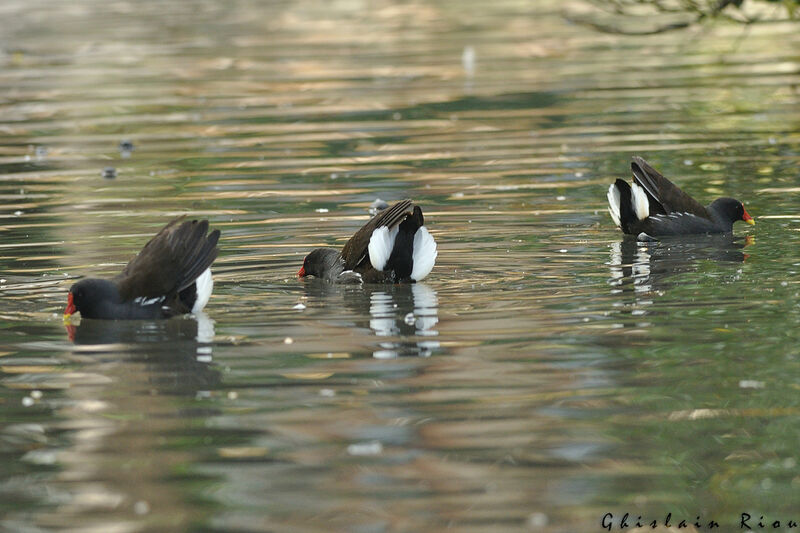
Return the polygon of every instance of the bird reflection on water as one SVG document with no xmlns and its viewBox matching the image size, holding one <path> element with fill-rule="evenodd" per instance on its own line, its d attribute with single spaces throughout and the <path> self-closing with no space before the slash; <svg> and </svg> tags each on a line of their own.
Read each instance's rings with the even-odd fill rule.
<svg viewBox="0 0 800 533">
<path fill-rule="evenodd" d="M 439 334 L 435 328 L 438 322 L 438 299 L 436 291 L 423 282 L 390 285 L 378 284 L 353 285 L 333 284 L 312 278 L 304 283 L 306 295 L 309 302 L 318 300 L 326 306 L 335 307 L 341 305 L 355 314 L 354 327 L 369 327 L 379 339 L 377 349 L 373 349 L 372 354 L 375 359 L 385 359 L 403 356 L 415 356 L 428 357 L 441 345 L 435 338 Z"/>
<path fill-rule="evenodd" d="M 169 320 L 104 320 L 82 319 L 78 325 L 67 324 L 66 328 L 69 338 L 77 345 L 83 345 L 145 343 L 165 342 L 171 340 L 185 341 L 193 340 L 199 343 L 208 344 L 214 339 L 214 322 L 203 312 L 192 315 L 186 315 Z"/>
<path fill-rule="evenodd" d="M 706 261 L 742 263 L 750 256 L 741 250 L 755 242 L 751 236 L 741 239 L 730 234 L 689 237 L 683 236 L 679 239 L 665 239 L 654 242 L 640 242 L 633 238 L 627 238 L 611 244 L 609 267 L 611 276 L 609 280 L 613 294 L 623 294 L 633 292 L 637 297 L 636 303 L 640 305 L 648 305 L 652 303 L 649 296 L 665 292 L 670 286 L 680 283 L 680 279 L 669 280 L 672 276 L 697 270 L 699 262 Z M 641 310 L 637 314 L 645 314 Z"/>
<path fill-rule="evenodd" d="M 218 387 L 221 381 L 220 372 L 212 365 L 214 322 L 203 312 L 192 315 L 187 315 L 166 320 L 100 320 L 82 319 L 79 325 L 66 325 L 69 337 L 75 345 L 74 354 L 79 355 L 91 355 L 96 358 L 111 357 L 115 359 L 121 358 L 131 362 L 140 361 L 146 362 L 150 384 L 156 384 L 160 393 L 194 395 L 198 390 Z"/>
<path fill-rule="evenodd" d="M 432 339 L 410 339 L 414 337 L 431 337 L 439 334 L 434 328 L 438 322 L 438 299 L 435 291 L 421 282 L 409 285 L 396 285 L 386 290 L 376 290 L 370 294 L 370 326 L 378 337 L 398 337 L 398 340 L 387 340 L 379 343 L 381 349 L 373 352 L 374 358 L 391 358 L 404 355 L 430 356 L 433 350 L 439 347 L 439 342 Z"/>
</svg>

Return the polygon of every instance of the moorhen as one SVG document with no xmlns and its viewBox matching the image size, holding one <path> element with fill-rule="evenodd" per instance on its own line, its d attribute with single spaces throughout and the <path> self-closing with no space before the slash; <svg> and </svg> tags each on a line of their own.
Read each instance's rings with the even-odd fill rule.
<svg viewBox="0 0 800 533">
<path fill-rule="evenodd" d="M 75 283 L 70 289 L 67 306 L 64 313 L 65 318 L 79 310 L 82 318 L 99 319 L 159 319 L 201 310 L 207 303 L 213 288 L 213 282 L 210 267 L 218 253 L 217 243 L 220 236 L 220 230 L 208 231 L 209 224 L 207 220 L 184 220 L 184 215 L 173 220 L 160 230 L 126 266 L 121 273 L 111 280 L 88 278 Z"/>
<path fill-rule="evenodd" d="M 433 238 L 424 226 L 424 220 L 421 208 L 413 205 L 411 199 L 405 199 L 378 213 L 351 237 L 341 251 L 331 248 L 317 248 L 307 255 L 298 273 L 298 277 L 314 276 L 330 282 L 361 283 L 396 283 L 420 281 L 431 272 L 437 256 L 437 247 Z"/>
<path fill-rule="evenodd" d="M 647 240 L 655 237 L 698 234 L 731 233 L 735 221 L 741 220 L 753 225 L 755 220 L 749 215 L 740 201 L 732 198 L 718 198 L 707 206 L 703 206 L 654 169 L 642 157 L 634 156 L 631 163 L 634 183 L 630 184 L 619 178 L 610 186 L 608 191 L 609 211 L 614 222 L 625 234 L 637 235 L 640 240 Z"/>
</svg>

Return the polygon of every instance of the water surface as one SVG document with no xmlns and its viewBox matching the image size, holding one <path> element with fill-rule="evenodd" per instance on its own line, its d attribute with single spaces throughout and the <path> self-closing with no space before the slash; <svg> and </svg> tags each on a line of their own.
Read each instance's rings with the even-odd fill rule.
<svg viewBox="0 0 800 533">
<path fill-rule="evenodd" d="M 800 69 L 797 25 L 711 25 L 651 36 L 615 36 L 568 23 L 550 2 L 172 1 L 168 2 L 9 0 L 0 9 L 6 23 L 0 30 L 0 428 L 0 528 L 7 531 L 531 531 L 596 531 L 604 513 L 714 519 L 733 530 L 741 513 L 798 519 L 790 496 L 798 485 L 800 313 L 797 282 L 800 217 L 795 196 L 800 188 Z M 79 276 L 112 276 L 172 217 L 184 213 L 205 217 L 223 233 L 214 294 L 204 316 L 120 324 L 80 323 L 71 340 L 61 321 L 68 286 Z M 416 286 L 353 288 L 295 278 L 305 253 L 320 245 L 340 246 L 369 217 L 368 205 L 377 198 L 394 201 L 409 196 L 419 202 L 440 248 L 436 268 Z M 623 240 L 605 210 L 605 188 L 625 175 L 632 154 L 639 154 L 703 202 L 724 194 L 742 199 L 758 224 L 736 226 L 735 237 L 643 244 Z"/>
</svg>

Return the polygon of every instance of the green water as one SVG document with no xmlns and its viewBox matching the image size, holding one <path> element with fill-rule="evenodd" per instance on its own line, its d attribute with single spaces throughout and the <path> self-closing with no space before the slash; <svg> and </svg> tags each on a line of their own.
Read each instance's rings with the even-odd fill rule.
<svg viewBox="0 0 800 533">
<path fill-rule="evenodd" d="M 800 138 L 800 36 L 796 24 L 704 25 L 684 31 L 636 37 L 603 34 L 565 21 L 559 5 L 547 2 L 173 1 L 5 1 L 0 11 L 0 276 L 0 531 L 238 531 L 600 531 L 603 514 L 718 521 L 722 531 L 738 531 L 740 513 L 800 521 L 794 494 L 800 482 L 799 244 Z M 183 212 L 207 218 L 223 234 L 207 316 L 159 322 L 81 324 L 73 344 L 61 323 L 68 287 L 78 275 L 113 276 L 166 221 Z M 439 246 L 437 265 L 425 282 L 412 287 L 335 287 L 295 277 L 306 252 L 320 245 L 340 246 L 367 218 L 372 200 L 416 199 Z M 626 177 L 632 154 L 639 154 L 703 203 L 723 194 L 741 199 L 757 225 L 736 224 L 735 237 L 640 245 L 623 240 L 606 213 L 606 188 L 616 177 Z M 116 179 L 102 178 L 104 167 L 115 167 Z M 122 140 L 133 142 L 133 152 L 120 152 Z"/>
</svg>

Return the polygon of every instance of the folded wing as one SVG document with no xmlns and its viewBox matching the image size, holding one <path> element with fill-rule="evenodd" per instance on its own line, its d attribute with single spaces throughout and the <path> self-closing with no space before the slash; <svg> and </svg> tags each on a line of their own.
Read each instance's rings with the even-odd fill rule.
<svg viewBox="0 0 800 533">
<path fill-rule="evenodd" d="M 649 201 L 649 215 L 655 215 L 660 214 L 664 215 L 675 212 L 680 213 L 688 213 L 705 218 L 710 218 L 706 208 L 654 169 L 642 157 L 634 156 L 631 163 L 631 168 L 634 178 L 634 182 L 641 186 L 647 194 Z"/>
<path fill-rule="evenodd" d="M 132 259 L 114 280 L 124 301 L 140 297 L 148 298 L 173 295 L 188 287 L 211 266 L 218 253 L 217 243 L 220 235 L 219 229 L 208 233 L 208 221 L 189 220 L 184 222 L 184 217 L 179 217 L 170 222 L 144 246 L 137 256 Z"/>
<path fill-rule="evenodd" d="M 405 199 L 380 212 L 357 231 L 345 245 L 341 254 L 345 263 L 345 270 L 354 270 L 364 262 L 369 260 L 369 253 L 368 249 L 373 232 L 378 228 L 385 227 L 390 231 L 395 229 L 399 224 L 405 220 L 407 214 L 412 212 L 413 202 L 409 199 Z"/>
<path fill-rule="evenodd" d="M 642 223 L 637 229 L 651 236 L 663 236 L 714 233 L 718 232 L 718 228 L 714 222 L 706 218 L 700 217 L 690 213 L 684 212 L 680 213 L 671 213 L 667 215 L 657 215 L 651 216 Z"/>
</svg>

